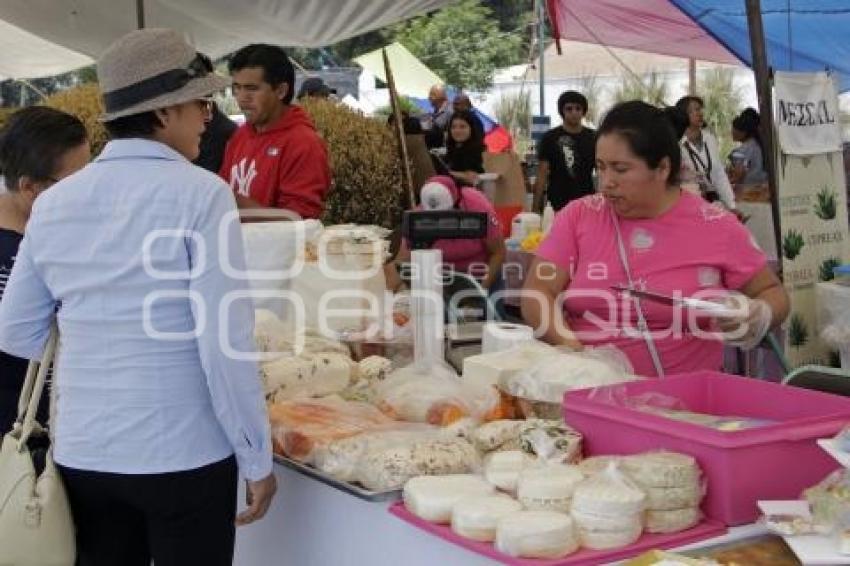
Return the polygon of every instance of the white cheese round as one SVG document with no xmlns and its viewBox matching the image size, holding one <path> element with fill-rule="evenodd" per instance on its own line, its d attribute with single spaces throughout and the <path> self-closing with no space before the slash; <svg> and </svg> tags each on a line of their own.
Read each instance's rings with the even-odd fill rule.
<svg viewBox="0 0 850 566">
<path fill-rule="evenodd" d="M 549 464 L 541 467 L 534 467 L 523 470 L 520 474 L 517 483 L 517 497 L 526 509 L 531 510 L 569 512 L 572 498 L 577 486 L 584 480 L 584 476 L 576 466 L 561 464 Z"/>
<path fill-rule="evenodd" d="M 693 484 L 688 486 L 663 488 L 653 487 L 647 487 L 643 488 L 647 495 L 647 509 L 655 511 L 668 511 L 698 506 L 703 496 L 703 492 L 702 487 L 698 484 Z"/>
<path fill-rule="evenodd" d="M 421 476 L 410 479 L 405 485 L 403 491 L 403 498 L 405 505 L 410 512 L 416 516 L 433 523 L 446 524 L 451 521 L 453 505 L 466 496 L 492 494 L 495 490 L 493 486 L 478 476 L 466 474 L 456 474 L 441 476 Z"/>
<path fill-rule="evenodd" d="M 573 510 L 604 516 L 619 516 L 636 514 L 644 510 L 646 502 L 646 494 L 631 482 L 628 478 L 613 467 L 609 467 L 604 471 L 584 480 L 575 490 L 573 498 Z"/>
<path fill-rule="evenodd" d="M 459 535 L 470 539 L 485 542 L 491 542 L 495 540 L 497 523 L 503 518 L 518 512 L 522 510 L 522 506 L 519 502 L 504 494 L 469 496 L 456 501 L 452 511 L 451 526 L 453 531 Z"/>
<path fill-rule="evenodd" d="M 575 552 L 579 546 L 572 519 L 566 514 L 548 511 L 522 511 L 499 520 L 497 527 L 495 546 L 497 550 L 514 557 L 556 559 Z"/>
<path fill-rule="evenodd" d="M 494 452 L 487 455 L 484 462 L 484 473 L 485 479 L 499 489 L 513 494 L 516 492 L 518 479 L 523 469 L 533 464 L 536 460 L 527 454 L 519 450 Z"/>
<path fill-rule="evenodd" d="M 615 531 L 591 531 L 579 528 L 579 537 L 582 547 L 593 550 L 604 550 L 620 548 L 630 545 L 637 541 L 640 537 L 643 529 L 640 521 L 634 521 L 627 530 Z"/>
<path fill-rule="evenodd" d="M 698 524 L 702 516 L 698 507 L 687 508 L 665 511 L 648 511 L 646 518 L 646 531 L 652 533 L 673 533 L 682 531 L 690 528 Z"/>
<path fill-rule="evenodd" d="M 653 452 L 628 456 L 623 459 L 623 470 L 639 485 L 649 487 L 672 487 L 689 486 L 699 483 L 700 470 L 694 458 L 688 455 L 671 452 Z"/>
</svg>

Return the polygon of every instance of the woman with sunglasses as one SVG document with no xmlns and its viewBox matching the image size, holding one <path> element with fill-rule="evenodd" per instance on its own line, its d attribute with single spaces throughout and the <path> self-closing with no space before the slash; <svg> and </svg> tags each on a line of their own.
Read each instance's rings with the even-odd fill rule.
<svg viewBox="0 0 850 566">
<path fill-rule="evenodd" d="M 79 119 L 62 111 L 43 106 L 33 106 L 21 110 L 12 115 L 0 135 L 0 163 L 6 191 L 0 194 L 0 296 L 1 300 L 36 197 L 55 183 L 83 167 L 90 160 L 90 150 L 85 127 Z M 10 431 L 16 417 L 18 401 L 29 361 L 0 351 L 0 435 Z M 47 403 L 41 403 L 39 418 L 46 415 Z"/>
</svg>

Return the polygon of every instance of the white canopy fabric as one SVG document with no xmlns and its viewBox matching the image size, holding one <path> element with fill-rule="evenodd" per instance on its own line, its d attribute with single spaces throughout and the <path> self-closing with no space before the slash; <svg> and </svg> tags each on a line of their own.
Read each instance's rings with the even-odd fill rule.
<svg viewBox="0 0 850 566">
<path fill-rule="evenodd" d="M 215 59 L 250 43 L 260 42 L 291 46 L 315 47 L 328 45 L 441 7 L 456 0 L 145 0 L 145 27 L 168 27 L 182 32 L 193 45 Z M 12 78 L 34 78 L 62 73 L 90 63 L 117 38 L 137 27 L 136 0 L 0 0 L 0 76 Z"/>
<path fill-rule="evenodd" d="M 441 84 L 445 82 L 401 44 L 396 42 L 385 47 L 392 71 L 396 89 L 400 94 L 423 98 L 432 86 L 436 84 Z M 381 80 L 387 82 L 383 58 L 382 49 L 378 49 L 355 58 L 354 62 L 358 64 Z"/>
</svg>

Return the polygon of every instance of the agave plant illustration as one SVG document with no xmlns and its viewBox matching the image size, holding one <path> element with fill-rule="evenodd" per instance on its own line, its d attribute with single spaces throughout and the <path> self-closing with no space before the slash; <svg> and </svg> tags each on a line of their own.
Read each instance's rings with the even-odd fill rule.
<svg viewBox="0 0 850 566">
<path fill-rule="evenodd" d="M 822 262 L 819 268 L 819 281 L 830 281 L 834 279 L 833 269 L 841 264 L 840 258 L 835 257 L 829 257 Z"/>
<path fill-rule="evenodd" d="M 783 248 L 784 256 L 789 260 L 795 259 L 800 253 L 805 244 L 801 233 L 791 228 L 786 234 L 783 240 Z"/>
<path fill-rule="evenodd" d="M 823 186 L 817 194 L 817 202 L 814 206 L 814 211 L 817 216 L 824 220 L 831 220 L 835 218 L 837 209 L 836 202 L 836 193 L 827 186 Z"/>
<path fill-rule="evenodd" d="M 789 341 L 791 346 L 798 348 L 803 346 L 808 342 L 809 336 L 809 332 L 806 324 L 802 317 L 798 314 L 794 313 L 791 318 L 789 329 Z"/>
</svg>

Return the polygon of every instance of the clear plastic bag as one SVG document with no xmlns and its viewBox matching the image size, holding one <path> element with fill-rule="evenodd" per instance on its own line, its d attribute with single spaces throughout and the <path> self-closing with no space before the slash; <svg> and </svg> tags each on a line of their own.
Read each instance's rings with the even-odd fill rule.
<svg viewBox="0 0 850 566">
<path fill-rule="evenodd" d="M 447 365 L 441 364 L 424 369 L 411 365 L 393 372 L 389 378 L 378 386 L 377 397 L 379 407 L 387 414 L 396 419 L 412 422 L 425 422 L 436 425 L 447 426 L 460 419 L 470 417 L 480 421 L 493 420 L 501 416 L 501 400 L 497 390 L 489 386 L 466 383 L 459 379 L 455 371 Z"/>
<path fill-rule="evenodd" d="M 565 349 L 554 349 L 551 355 L 543 355 L 539 362 L 528 368 L 506 376 L 499 385 L 501 390 L 517 398 L 520 410 L 525 418 L 562 418 L 562 405 L 564 392 L 625 382 L 637 379 L 628 360 L 620 350 L 612 346 L 601 346 L 596 348 L 589 348 L 581 352 L 575 352 Z"/>
<path fill-rule="evenodd" d="M 394 429 L 400 424 L 387 416 L 371 404 L 344 400 L 335 396 L 323 398 L 295 400 L 271 404 L 268 408 L 273 444 L 276 452 L 300 461 L 311 462 L 316 447 L 338 439 L 347 438 L 365 432 Z"/>
<path fill-rule="evenodd" d="M 804 490 L 803 495 L 810 505 L 814 522 L 832 529 L 838 528 L 841 517 L 850 514 L 850 471 L 846 469 L 841 469 L 833 472 L 816 485 Z"/>
</svg>

